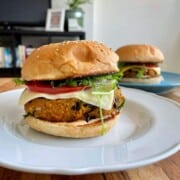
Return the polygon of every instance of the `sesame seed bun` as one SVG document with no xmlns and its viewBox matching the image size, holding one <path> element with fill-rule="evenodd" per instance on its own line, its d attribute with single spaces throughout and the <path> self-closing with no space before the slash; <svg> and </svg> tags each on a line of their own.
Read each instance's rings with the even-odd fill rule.
<svg viewBox="0 0 180 180">
<path fill-rule="evenodd" d="M 117 49 L 116 52 L 119 56 L 119 61 L 124 62 L 135 63 L 133 62 L 144 63 L 158 63 L 163 62 L 164 58 L 164 56 L 162 52 L 156 47 L 151 45 L 139 44 L 135 44 L 133 45 L 129 45 L 123 46 Z"/>
<path fill-rule="evenodd" d="M 78 41 L 68 41 L 61 43 L 54 43 L 47 45 L 42 46 L 32 52 L 23 65 L 21 74 L 23 79 L 28 81 L 33 80 L 53 80 L 79 77 L 92 75 L 105 74 L 114 72 L 118 72 L 117 61 L 118 63 L 118 55 L 110 49 L 104 45 L 100 43 L 93 41 L 80 40 Z"/>
<path fill-rule="evenodd" d="M 36 118 L 32 116 L 27 116 L 25 119 L 27 123 L 31 128 L 43 133 L 51 135 L 64 137 L 73 138 L 87 138 L 94 137 L 102 135 L 102 125 L 101 120 L 91 120 L 89 123 L 84 120 L 74 121 L 70 123 L 71 122 L 54 122 L 44 121 Z M 105 133 L 107 133 L 116 123 L 119 117 L 119 115 L 116 115 L 116 116 L 106 120 L 104 120 Z"/>
</svg>

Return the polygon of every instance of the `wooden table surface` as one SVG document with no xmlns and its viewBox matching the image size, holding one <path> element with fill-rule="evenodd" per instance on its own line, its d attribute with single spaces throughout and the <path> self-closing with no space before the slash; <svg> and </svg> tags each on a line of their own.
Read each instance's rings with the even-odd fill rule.
<svg viewBox="0 0 180 180">
<path fill-rule="evenodd" d="M 62 180 L 75 180 L 105 180 L 103 179 L 110 180 L 180 180 L 180 152 L 177 152 L 177 153 L 166 159 L 151 165 L 146 166 L 139 168 L 123 171 L 107 173 L 80 175 L 71 176 L 63 175 L 41 174 L 39 174 L 22 172 L 8 169 L 3 167 L 0 167 L 0 180 Z M 0 78 L 0 92 L 6 91 L 9 90 L 16 88 L 15 85 L 10 78 Z M 163 95 L 174 100 L 178 102 L 180 102 L 180 88 L 176 88 L 167 93 Z"/>
</svg>

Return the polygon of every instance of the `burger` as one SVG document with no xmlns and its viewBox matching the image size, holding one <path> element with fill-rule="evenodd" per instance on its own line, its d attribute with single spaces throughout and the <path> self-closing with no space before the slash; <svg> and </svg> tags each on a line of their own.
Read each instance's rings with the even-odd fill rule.
<svg viewBox="0 0 180 180">
<path fill-rule="evenodd" d="M 136 44 L 134 45 L 129 45 L 123 46 L 117 49 L 116 52 L 118 54 L 119 58 L 119 66 L 122 78 L 121 81 L 126 82 L 136 82 L 140 83 L 153 84 L 160 83 L 163 79 L 162 75 L 161 74 L 161 70 L 159 64 L 163 62 L 164 58 L 164 56 L 162 52 L 157 47 L 150 45 L 140 44 Z"/>
<path fill-rule="evenodd" d="M 34 50 L 24 63 L 21 72 L 23 82 L 27 85 L 20 97 L 19 102 L 20 105 L 24 106 L 25 113 L 24 118 L 27 123 L 32 129 L 48 134 L 56 136 L 75 138 L 85 138 L 98 136 L 104 134 L 114 126 L 119 118 L 120 111 L 124 103 L 125 99 L 120 88 L 117 84 L 117 80 L 119 75 L 118 62 L 118 55 L 109 48 L 102 44 L 94 41 L 79 40 L 77 41 L 67 41 L 59 43 L 53 43 L 48 45 L 44 45 Z"/>
</svg>

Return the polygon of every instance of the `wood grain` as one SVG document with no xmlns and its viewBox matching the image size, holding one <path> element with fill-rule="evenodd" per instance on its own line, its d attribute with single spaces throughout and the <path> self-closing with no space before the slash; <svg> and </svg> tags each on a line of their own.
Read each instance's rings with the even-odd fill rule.
<svg viewBox="0 0 180 180">
<path fill-rule="evenodd" d="M 177 153 L 166 159 L 150 165 L 134 169 L 123 171 L 122 171 L 107 173 L 90 174 L 84 175 L 77 175 L 71 176 L 63 175 L 43 174 L 29 173 L 11 170 L 7 168 L 1 167 L 0 168 L 0 180 L 180 180 L 180 152 L 177 152 Z M 0 82 L 0 92 L 11 90 L 15 88 L 21 88 L 22 86 L 21 87 L 17 87 L 11 78 L 6 78 L 2 79 L 1 77 Z M 180 88 L 175 88 L 167 94 L 164 94 L 164 96 L 174 100 L 178 102 L 180 102 Z"/>
</svg>

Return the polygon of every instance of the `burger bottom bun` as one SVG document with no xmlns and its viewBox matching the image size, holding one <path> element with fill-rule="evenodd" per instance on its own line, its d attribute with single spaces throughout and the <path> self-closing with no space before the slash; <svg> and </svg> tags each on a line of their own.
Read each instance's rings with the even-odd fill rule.
<svg viewBox="0 0 180 180">
<path fill-rule="evenodd" d="M 101 120 L 92 120 L 88 123 L 84 120 L 82 120 L 74 122 L 67 123 L 65 122 L 53 122 L 45 121 L 41 120 L 29 115 L 25 119 L 27 123 L 31 128 L 44 133 L 51 135 L 64 137 L 73 138 L 86 138 L 91 137 L 100 136 L 102 132 L 102 127 Z M 116 123 L 119 117 L 119 114 L 114 117 L 110 119 L 104 121 L 105 133 L 111 129 Z"/>
<path fill-rule="evenodd" d="M 120 81 L 123 82 L 135 83 L 150 84 L 159 84 L 164 78 L 162 76 L 158 76 L 158 77 L 144 79 L 136 78 L 124 78 Z"/>
</svg>

